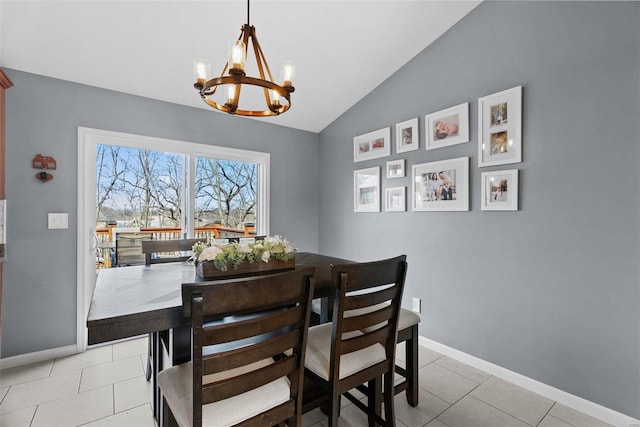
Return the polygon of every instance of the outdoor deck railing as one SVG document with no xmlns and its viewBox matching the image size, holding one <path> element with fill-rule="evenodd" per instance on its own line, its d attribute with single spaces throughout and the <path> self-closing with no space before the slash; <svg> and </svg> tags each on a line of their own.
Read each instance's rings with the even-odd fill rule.
<svg viewBox="0 0 640 427">
<path fill-rule="evenodd" d="M 239 229 L 223 227 L 219 224 L 215 224 L 210 226 L 195 227 L 195 238 L 205 238 L 210 239 L 214 238 L 237 237 L 249 237 L 255 235 L 255 228 L 254 224 L 246 223 L 243 228 Z M 185 238 L 182 228 L 176 227 L 141 227 L 139 232 L 151 234 L 153 240 L 172 240 Z M 100 242 L 107 242 L 111 240 L 112 236 L 111 230 L 116 226 L 110 226 L 106 228 L 97 228 L 96 233 Z"/>
</svg>

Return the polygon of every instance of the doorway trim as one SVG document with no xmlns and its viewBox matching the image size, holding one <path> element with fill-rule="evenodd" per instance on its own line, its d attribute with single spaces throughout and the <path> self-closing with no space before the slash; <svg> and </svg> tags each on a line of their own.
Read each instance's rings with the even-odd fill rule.
<svg viewBox="0 0 640 427">
<path fill-rule="evenodd" d="M 86 321 L 96 279 L 95 266 L 95 253 L 97 242 L 95 225 L 96 147 L 100 144 L 121 146 L 186 154 L 189 159 L 189 176 L 187 185 L 193 190 L 195 181 L 195 157 L 214 157 L 219 159 L 252 162 L 258 164 L 258 187 L 256 217 L 256 225 L 261 234 L 269 235 L 270 191 L 270 154 L 261 152 L 146 136 L 82 127 L 78 127 L 77 169 L 78 173 L 77 232 L 77 318 L 76 350 L 79 354 L 87 349 L 87 336 Z M 195 201 L 190 197 L 188 212 L 193 212 Z M 193 230 L 193 217 L 187 224 L 188 229 Z"/>
</svg>

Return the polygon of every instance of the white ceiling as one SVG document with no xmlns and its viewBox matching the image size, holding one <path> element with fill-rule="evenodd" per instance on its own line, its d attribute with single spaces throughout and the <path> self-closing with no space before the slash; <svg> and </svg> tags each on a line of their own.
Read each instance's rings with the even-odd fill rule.
<svg viewBox="0 0 640 427">
<path fill-rule="evenodd" d="M 0 0 L 0 66 L 208 110 L 213 114 L 219 114 L 203 103 L 193 86 L 193 58 L 208 57 L 212 64 L 212 73 L 219 74 L 225 64 L 228 42 L 237 38 L 247 16 L 245 0 L 172 1 L 167 0 L 143 1 L 110 0 L 54 1 Z M 257 36 L 274 75 L 278 79 L 280 61 L 293 60 L 296 65 L 296 77 L 291 109 L 282 116 L 258 119 L 289 127 L 319 132 L 366 95 L 478 5 L 479 1 L 436 1 L 292 0 L 284 1 L 252 0 L 249 22 L 256 27 Z"/>
</svg>

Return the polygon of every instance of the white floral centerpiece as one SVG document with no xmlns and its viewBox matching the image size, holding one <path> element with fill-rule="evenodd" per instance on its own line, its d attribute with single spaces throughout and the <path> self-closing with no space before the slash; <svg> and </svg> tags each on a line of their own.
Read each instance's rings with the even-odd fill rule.
<svg viewBox="0 0 640 427">
<path fill-rule="evenodd" d="M 198 274 L 205 278 L 222 275 L 211 271 L 211 264 L 218 272 L 232 274 L 231 270 L 242 270 L 238 273 L 294 268 L 295 248 L 289 241 L 279 236 L 266 237 L 262 240 L 257 240 L 247 243 L 234 242 L 232 243 L 207 245 L 200 242 L 193 246 L 193 257 L 196 263 Z"/>
</svg>

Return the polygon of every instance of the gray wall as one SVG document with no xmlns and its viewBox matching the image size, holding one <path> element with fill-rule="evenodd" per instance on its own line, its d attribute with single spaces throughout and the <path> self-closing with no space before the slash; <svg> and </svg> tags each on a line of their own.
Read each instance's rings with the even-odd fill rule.
<svg viewBox="0 0 640 427">
<path fill-rule="evenodd" d="M 302 250 L 317 251 L 318 199 L 315 189 L 319 180 L 319 135 L 311 133 L 221 114 L 211 111 L 185 107 L 11 70 L 6 71 L 14 86 L 6 92 L 6 185 L 7 211 L 7 258 L 3 274 L 2 339 L 2 357 L 6 357 L 74 344 L 76 340 L 77 130 L 79 126 L 266 152 L 271 153 L 271 233 L 285 236 Z M 58 161 L 53 180 L 43 185 L 36 178 L 30 162 L 37 153 L 54 156 Z M 69 212 L 69 230 L 47 230 L 47 212 Z"/>
<path fill-rule="evenodd" d="M 423 307 L 420 335 L 639 419 L 640 415 L 640 227 L 639 120 L 640 112 L 640 2 L 607 3 L 484 2 L 417 57 L 321 133 L 320 252 L 364 261 L 406 252 L 409 266 L 404 305 L 409 306 L 410 297 L 421 297 Z M 470 212 L 353 213 L 353 169 L 384 165 L 388 159 L 406 158 L 409 175 L 413 164 L 470 156 Z M 471 142 L 426 152 L 423 139 L 419 150 L 385 158 L 353 164 L 352 137 L 390 125 L 395 143 L 395 123 L 419 116 L 421 135 L 425 114 L 470 101 Z M 524 162 L 488 168 L 477 168 L 477 98 L 522 84 Z M 488 170 L 520 169 L 520 210 L 516 212 L 482 212 L 480 208 L 480 174 Z M 403 184 L 412 190 L 409 176 L 402 179 L 382 180 L 382 189 Z"/>
<path fill-rule="evenodd" d="M 385 83 L 318 135 L 8 70 L 14 86 L 7 91 L 7 140 L 8 260 L 4 266 L 2 325 L 3 358 L 75 343 L 76 165 L 76 128 L 81 126 L 272 152 L 271 232 L 286 235 L 301 248 L 363 261 L 406 252 L 410 264 L 405 300 L 417 295 L 424 303 L 419 334 L 634 417 L 640 417 L 640 228 L 639 120 L 640 114 L 640 3 L 565 3 L 485 2 Z M 390 158 L 406 158 L 408 165 L 463 156 L 470 156 L 470 212 L 422 212 L 354 214 L 352 198 L 353 169 L 381 165 Z M 352 136 L 419 116 L 421 132 L 425 114 L 470 101 L 471 143 L 426 152 L 422 150 L 356 164 L 352 160 Z M 524 163 L 479 169 L 477 165 L 477 97 L 523 84 Z M 519 168 L 521 206 L 518 212 L 480 212 L 480 173 L 487 170 Z M 35 180 L 31 160 L 36 153 L 53 155 L 59 161 L 54 180 L 44 185 Z M 46 230 L 46 212 L 70 212 L 70 230 Z M 382 181 L 382 187 L 412 184 L 408 178 Z"/>
</svg>

